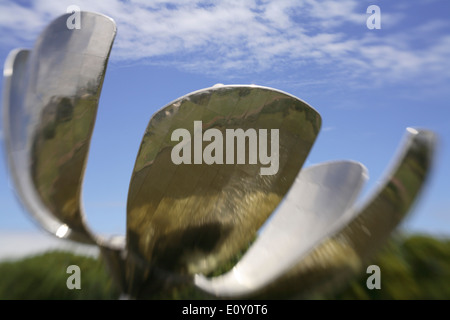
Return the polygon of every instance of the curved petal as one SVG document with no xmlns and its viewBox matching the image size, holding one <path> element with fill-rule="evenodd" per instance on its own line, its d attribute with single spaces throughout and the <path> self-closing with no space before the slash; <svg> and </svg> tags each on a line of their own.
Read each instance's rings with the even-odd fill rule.
<svg viewBox="0 0 450 320">
<path fill-rule="evenodd" d="M 408 128 L 406 136 L 400 146 L 398 156 L 394 158 L 393 166 L 388 170 L 382 183 L 362 205 L 351 210 L 349 223 L 343 228 L 317 245 L 313 251 L 292 268 L 281 278 L 275 283 L 266 287 L 257 297 L 261 298 L 306 297 L 311 294 L 333 291 L 358 272 L 367 267 L 370 260 L 387 240 L 391 233 L 407 215 L 411 207 L 419 195 L 431 170 L 436 140 L 434 133 L 424 130 Z"/>
<path fill-rule="evenodd" d="M 116 33 L 115 23 L 108 17 L 96 13 L 81 12 L 81 29 L 68 29 L 67 22 L 70 14 L 63 15 L 55 20 L 46 28 L 38 39 L 32 51 L 16 50 L 9 55 L 4 68 L 4 99 L 3 103 L 5 135 L 9 164 L 17 193 L 26 208 L 44 229 L 57 236 L 87 243 L 95 243 L 93 236 L 85 224 L 80 198 L 83 177 L 100 94 L 110 50 Z"/>
<path fill-rule="evenodd" d="M 263 228 L 261 233 L 242 258 L 232 270 L 221 276 L 209 279 L 197 274 L 194 281 L 197 286 L 205 291 L 220 297 L 239 297 L 255 293 L 281 276 L 302 259 L 320 241 L 345 225 L 346 221 L 345 213 L 351 207 L 367 177 L 366 169 L 360 164 L 348 161 L 340 161 L 321 164 L 310 167 L 301 171 L 289 192 L 273 216 Z"/>
<path fill-rule="evenodd" d="M 197 272 L 210 272 L 231 258 L 251 241 L 260 227 L 277 206 L 291 186 L 312 146 L 320 127 L 320 115 L 304 102 L 288 94 L 269 88 L 254 86 L 216 86 L 192 93 L 171 103 L 155 114 L 151 119 L 141 145 L 130 184 L 127 212 L 127 245 L 131 260 L 174 274 L 193 274 Z M 229 150 L 228 130 L 240 130 L 254 130 L 256 140 L 262 130 L 268 130 L 267 143 L 271 143 L 272 130 L 279 130 L 279 150 L 270 151 L 278 158 L 279 170 L 271 175 L 261 175 L 261 168 L 270 166 L 261 163 L 259 158 L 256 164 L 250 163 L 250 156 L 257 156 L 255 141 L 249 141 L 246 147 L 244 163 L 238 164 L 236 158 L 230 162 L 224 158 L 236 149 Z M 182 141 L 187 145 L 188 154 L 192 150 L 191 164 L 175 164 L 171 155 L 178 142 L 171 141 L 171 136 L 176 129 L 183 129 L 188 138 Z M 206 142 L 196 149 L 202 142 L 201 134 L 217 134 L 218 150 L 223 151 L 222 163 L 207 164 L 201 157 L 204 148 L 214 142 Z M 201 126 L 196 128 L 193 121 L 201 121 Z M 194 159 L 196 151 L 200 150 L 200 157 Z"/>
</svg>

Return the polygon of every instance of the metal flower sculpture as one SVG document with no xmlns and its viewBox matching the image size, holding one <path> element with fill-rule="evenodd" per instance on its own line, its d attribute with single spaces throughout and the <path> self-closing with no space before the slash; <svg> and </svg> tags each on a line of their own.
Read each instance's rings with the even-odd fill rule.
<svg viewBox="0 0 450 320">
<path fill-rule="evenodd" d="M 321 118 L 317 111 L 296 97 L 274 89 L 252 85 L 216 86 L 191 93 L 172 102 L 153 115 L 142 140 L 130 182 L 127 209 L 127 232 L 125 241 L 114 241 L 96 236 L 86 224 L 80 197 L 83 178 L 101 90 L 109 55 L 116 32 L 114 20 L 100 14 L 81 12 L 83 25 L 78 31 L 66 28 L 67 14 L 54 20 L 39 37 L 33 50 L 15 50 L 10 53 L 4 67 L 4 131 L 10 169 L 18 194 L 27 209 L 44 229 L 58 237 L 98 246 L 122 292 L 136 299 L 173 287 L 191 285 L 212 297 L 233 298 L 285 297 L 305 294 L 311 290 L 327 288 L 345 280 L 363 266 L 405 216 L 420 190 L 430 169 L 434 145 L 434 134 L 425 130 L 409 129 L 394 166 L 387 174 L 384 182 L 362 206 L 356 207 L 354 203 L 367 176 L 365 166 L 353 161 L 328 162 L 300 170 L 320 130 Z M 245 252 L 231 270 L 221 275 L 216 272 Z"/>
</svg>

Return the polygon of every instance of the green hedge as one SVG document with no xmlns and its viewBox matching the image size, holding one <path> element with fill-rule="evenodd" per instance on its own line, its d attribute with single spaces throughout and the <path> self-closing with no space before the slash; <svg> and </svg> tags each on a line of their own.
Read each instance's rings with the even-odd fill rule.
<svg viewBox="0 0 450 320">
<path fill-rule="evenodd" d="M 450 299 L 450 240 L 434 238 L 426 235 L 414 235 L 406 237 L 394 237 L 372 262 L 381 268 L 381 289 L 369 290 L 366 286 L 366 280 L 371 275 L 363 273 L 357 277 L 339 292 L 320 297 L 312 297 L 317 299 Z M 4 300 L 27 299 L 42 299 L 46 300 L 59 299 L 118 299 L 120 294 L 113 284 L 106 270 L 102 260 L 84 256 L 80 256 L 67 252 L 53 251 L 41 255 L 30 257 L 17 261 L 0 263 L 0 299 Z M 166 294 L 160 294 L 154 298 L 175 299 L 201 299 L 203 295 L 191 288 L 181 288 Z M 76 265 L 80 267 L 81 273 L 81 289 L 69 290 L 65 284 L 70 275 L 66 272 L 68 265 Z"/>
<path fill-rule="evenodd" d="M 84 300 L 91 299 L 118 299 L 119 293 L 112 283 L 101 260 L 89 257 L 76 255 L 69 252 L 54 251 L 13 262 L 5 262 L 0 264 L 0 299 L 38 299 L 55 300 L 68 299 L 73 300 L 80 299 Z M 80 267 L 81 273 L 81 286 L 80 290 L 75 289 L 69 290 L 66 284 L 67 280 L 72 274 L 67 272 L 67 267 L 71 265 L 76 265 Z"/>
</svg>

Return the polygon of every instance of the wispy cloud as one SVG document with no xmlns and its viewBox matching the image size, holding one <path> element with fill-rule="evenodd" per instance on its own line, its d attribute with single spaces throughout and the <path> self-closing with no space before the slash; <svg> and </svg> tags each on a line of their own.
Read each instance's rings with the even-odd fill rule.
<svg viewBox="0 0 450 320">
<path fill-rule="evenodd" d="M 424 72 L 439 75 L 437 81 L 450 78 L 450 64 L 448 57 L 450 53 L 450 36 L 436 36 L 434 40 L 419 49 L 415 44 L 418 38 L 427 33 L 450 26 L 448 21 L 431 22 L 427 21 L 418 23 L 415 34 L 410 28 L 381 37 L 369 32 L 366 28 L 366 7 L 356 0 L 330 1 L 297 0 L 263 1 L 259 0 L 191 1 L 146 1 L 142 0 L 95 2 L 85 0 L 75 1 L 39 0 L 28 6 L 7 2 L 0 3 L 0 29 L 9 30 L 10 37 L 0 41 L 9 43 L 35 38 L 45 24 L 55 17 L 65 12 L 69 5 L 76 4 L 83 10 L 96 11 L 112 17 L 118 25 L 118 33 L 111 60 L 131 63 L 135 61 L 171 65 L 184 69 L 221 74 L 247 73 L 281 69 L 302 72 L 307 68 L 326 67 L 329 72 L 350 79 L 370 78 L 382 83 L 422 76 Z M 383 22 L 387 26 L 394 26 L 403 20 L 402 12 L 383 12 Z"/>
<path fill-rule="evenodd" d="M 334 131 L 336 128 L 337 127 L 329 126 L 327 127 L 322 128 L 322 132 L 327 132 Z"/>
</svg>

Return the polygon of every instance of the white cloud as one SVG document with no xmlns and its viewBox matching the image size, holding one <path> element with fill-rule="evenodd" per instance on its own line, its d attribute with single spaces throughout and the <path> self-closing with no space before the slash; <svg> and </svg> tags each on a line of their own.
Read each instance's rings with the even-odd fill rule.
<svg viewBox="0 0 450 320">
<path fill-rule="evenodd" d="M 381 37 L 366 29 L 367 9 L 355 0 L 332 1 L 294 0 L 269 1 L 265 0 L 185 1 L 157 1 L 147 2 L 142 0 L 95 2 L 85 0 L 75 1 L 40 0 L 27 7 L 6 1 L 0 5 L 0 27 L 8 30 L 17 42 L 36 37 L 44 25 L 57 16 L 65 12 L 69 5 L 76 4 L 83 10 L 96 11 L 112 17 L 118 25 L 118 33 L 111 57 L 112 61 L 130 62 L 144 59 L 147 63 L 166 64 L 200 72 L 225 73 L 231 74 L 235 72 L 243 73 L 270 70 L 284 65 L 287 70 L 295 68 L 300 71 L 306 66 L 327 65 L 346 79 L 378 78 L 380 83 L 423 76 L 423 72 L 438 72 L 441 78 L 449 79 L 450 64 L 448 58 L 448 39 L 441 35 L 425 47 L 418 49 L 415 43 L 419 35 L 449 26 L 447 21 L 417 23 L 418 35 L 408 29 Z M 399 25 L 403 18 L 402 12 L 382 12 L 383 26 Z"/>
<path fill-rule="evenodd" d="M 333 126 L 329 126 L 327 127 L 322 128 L 322 132 L 328 132 L 333 131 L 337 128 Z"/>
</svg>

